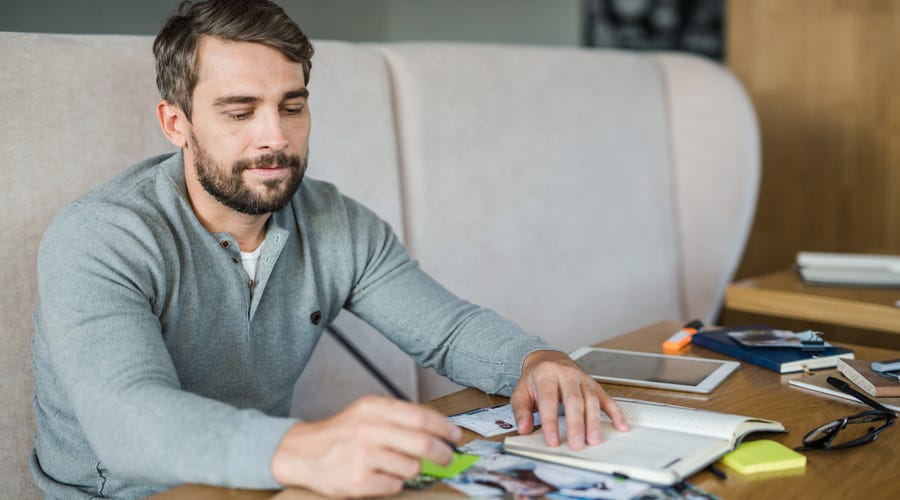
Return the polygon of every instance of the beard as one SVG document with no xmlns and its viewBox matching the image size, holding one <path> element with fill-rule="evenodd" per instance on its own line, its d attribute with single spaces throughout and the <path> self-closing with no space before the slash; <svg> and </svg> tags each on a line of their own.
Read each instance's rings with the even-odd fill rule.
<svg viewBox="0 0 900 500">
<path fill-rule="evenodd" d="M 194 153 L 197 176 L 202 187 L 219 202 L 238 212 L 250 215 L 259 215 L 280 210 L 288 204 L 303 180 L 308 160 L 308 154 L 302 159 L 297 155 L 288 155 L 283 152 L 268 153 L 253 159 L 240 159 L 234 162 L 229 170 L 223 167 L 200 145 L 192 131 L 189 137 L 189 143 Z M 288 174 L 286 178 L 267 179 L 261 182 L 265 192 L 258 192 L 247 185 L 242 176 L 243 170 L 261 167 L 288 168 Z"/>
</svg>

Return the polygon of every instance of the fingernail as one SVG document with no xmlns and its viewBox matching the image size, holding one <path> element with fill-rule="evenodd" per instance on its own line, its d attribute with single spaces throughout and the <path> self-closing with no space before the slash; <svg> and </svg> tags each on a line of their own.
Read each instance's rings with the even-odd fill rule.
<svg viewBox="0 0 900 500">
<path fill-rule="evenodd" d="M 593 431 L 589 433 L 588 440 L 589 444 L 593 445 L 598 444 L 601 440 L 601 435 L 599 431 Z"/>
</svg>

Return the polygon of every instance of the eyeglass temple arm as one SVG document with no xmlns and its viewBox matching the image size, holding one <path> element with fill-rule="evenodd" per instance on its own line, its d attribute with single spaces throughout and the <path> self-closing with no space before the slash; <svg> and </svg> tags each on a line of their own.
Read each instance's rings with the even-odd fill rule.
<svg viewBox="0 0 900 500">
<path fill-rule="evenodd" d="M 829 377 L 826 379 L 828 383 L 842 391 L 853 396 L 877 410 L 883 412 L 893 415 L 897 415 L 894 411 L 882 405 L 876 401 L 850 387 L 847 383 L 834 377 Z"/>
</svg>

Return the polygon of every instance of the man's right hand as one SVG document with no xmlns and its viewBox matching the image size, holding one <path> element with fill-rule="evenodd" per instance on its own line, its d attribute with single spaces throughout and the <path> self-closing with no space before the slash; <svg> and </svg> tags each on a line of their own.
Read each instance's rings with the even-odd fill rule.
<svg viewBox="0 0 900 500">
<path fill-rule="evenodd" d="M 293 426 L 282 439 L 274 454 L 271 465 L 274 478 L 284 486 L 301 486 L 329 496 L 356 497 L 393 494 L 401 491 L 404 480 L 415 477 L 420 471 L 422 457 L 441 465 L 449 465 L 453 457 L 448 442 L 456 443 L 461 436 L 461 430 L 437 412 L 428 408 L 399 400 L 376 396 L 365 396 L 329 419 L 315 422 L 302 422 Z"/>
</svg>

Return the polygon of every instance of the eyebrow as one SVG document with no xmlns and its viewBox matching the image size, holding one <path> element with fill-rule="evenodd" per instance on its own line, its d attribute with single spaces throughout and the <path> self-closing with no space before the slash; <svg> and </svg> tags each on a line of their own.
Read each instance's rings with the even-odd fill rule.
<svg viewBox="0 0 900 500">
<path fill-rule="evenodd" d="M 260 102 L 261 98 L 253 96 L 247 96 L 236 95 L 232 96 L 225 96 L 215 99 L 213 103 L 214 106 L 225 106 L 235 104 L 251 104 Z M 288 100 L 298 98 L 308 98 L 310 92 L 305 88 L 301 88 L 285 92 L 282 97 L 282 100 Z"/>
<path fill-rule="evenodd" d="M 307 88 L 301 88 L 295 90 L 289 91 L 284 94 L 282 100 L 288 100 L 296 98 L 309 98 L 309 92 Z"/>
<path fill-rule="evenodd" d="M 225 96 L 223 97 L 219 97 L 213 101 L 214 106 L 222 106 L 234 104 L 242 104 L 255 103 L 260 101 L 259 97 L 247 96 Z"/>
</svg>

